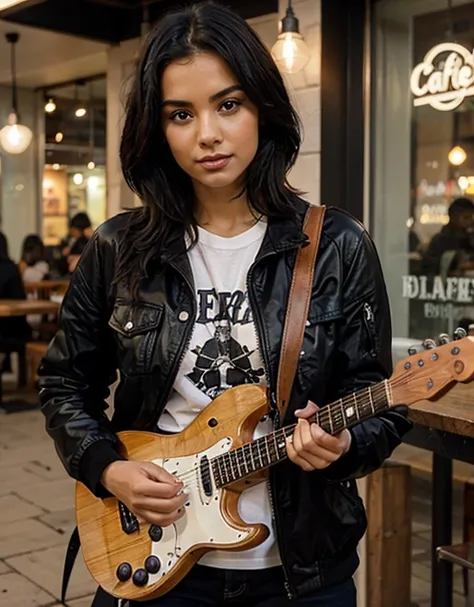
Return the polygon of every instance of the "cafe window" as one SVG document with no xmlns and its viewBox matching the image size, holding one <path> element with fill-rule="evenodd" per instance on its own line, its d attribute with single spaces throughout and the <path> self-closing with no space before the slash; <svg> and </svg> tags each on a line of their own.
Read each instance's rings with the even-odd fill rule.
<svg viewBox="0 0 474 607">
<path fill-rule="evenodd" d="M 423 339 L 445 332 L 451 335 L 456 327 L 474 325 L 474 53 L 474 2 L 437 0 L 382 0 L 375 3 L 372 37 L 373 111 L 371 217 L 373 234 L 381 257 L 391 304 L 394 336 L 398 338 Z"/>
<path fill-rule="evenodd" d="M 106 76 L 96 76 L 89 79 L 48 88 L 44 93 L 45 133 L 45 160 L 43 176 L 42 201 L 42 233 L 44 244 L 51 247 L 57 246 L 67 235 L 69 222 L 72 217 L 79 212 L 86 212 L 94 228 L 106 220 L 106 173 L 105 169 L 106 137 Z"/>
</svg>

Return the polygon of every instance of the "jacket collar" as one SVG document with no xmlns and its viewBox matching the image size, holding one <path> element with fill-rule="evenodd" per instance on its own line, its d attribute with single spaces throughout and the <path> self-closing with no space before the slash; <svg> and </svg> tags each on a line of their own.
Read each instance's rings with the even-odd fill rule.
<svg viewBox="0 0 474 607">
<path fill-rule="evenodd" d="M 309 207 L 308 203 L 298 198 L 295 217 L 291 218 L 268 217 L 268 225 L 261 248 L 257 256 L 257 260 L 272 253 L 277 253 L 297 248 L 301 246 L 308 240 L 308 236 L 304 233 L 303 228 L 304 220 L 306 212 Z M 170 245 L 163 259 L 182 274 L 188 282 L 190 287 L 194 288 L 194 282 L 190 263 L 186 251 L 186 247 L 184 235 L 174 240 Z"/>
</svg>

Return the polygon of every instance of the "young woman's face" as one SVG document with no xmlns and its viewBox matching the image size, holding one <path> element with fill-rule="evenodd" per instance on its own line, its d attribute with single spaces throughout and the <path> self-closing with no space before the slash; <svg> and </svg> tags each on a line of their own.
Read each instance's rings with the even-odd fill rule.
<svg viewBox="0 0 474 607">
<path fill-rule="evenodd" d="M 258 111 L 256 106 L 247 98 L 229 67 L 219 56 L 209 53 L 201 53 L 189 59 L 173 62 L 165 70 L 162 77 L 163 125 L 165 136 L 176 162 L 191 178 L 196 188 L 218 188 L 241 187 L 248 167 L 255 156 L 258 146 Z"/>
</svg>

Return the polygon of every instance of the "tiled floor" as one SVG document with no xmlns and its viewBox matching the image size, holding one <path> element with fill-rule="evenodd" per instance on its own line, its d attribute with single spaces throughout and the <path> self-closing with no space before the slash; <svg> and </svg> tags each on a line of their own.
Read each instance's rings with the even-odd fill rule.
<svg viewBox="0 0 474 607">
<path fill-rule="evenodd" d="M 36 607 L 59 606 L 60 585 L 65 547 L 74 523 L 73 499 L 74 483 L 65 473 L 43 428 L 43 416 L 37 411 L 6 414 L 0 410 L 0 607 Z M 420 607 L 428 607 L 430 596 L 430 479 L 414 478 L 413 528 L 412 601 Z M 90 607 L 95 585 L 79 557 L 69 587 L 69 607 Z M 460 539 L 461 505 L 461 487 L 456 487 L 453 509 L 456 541 Z M 466 607 L 462 592 L 461 573 L 459 569 L 454 573 L 455 595 L 454 607 Z M 412 451 L 402 445 L 403 457 L 408 459 Z M 413 451 L 413 457 L 420 455 Z"/>
</svg>

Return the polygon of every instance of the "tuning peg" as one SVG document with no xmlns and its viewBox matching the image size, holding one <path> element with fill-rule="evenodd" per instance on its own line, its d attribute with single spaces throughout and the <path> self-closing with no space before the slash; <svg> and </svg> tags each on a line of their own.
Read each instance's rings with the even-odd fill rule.
<svg viewBox="0 0 474 607">
<path fill-rule="evenodd" d="M 438 337 L 439 344 L 442 345 L 450 343 L 451 340 L 448 334 L 444 333 L 441 333 Z"/>
<path fill-rule="evenodd" d="M 417 351 L 416 347 L 413 346 L 409 348 L 408 351 L 409 356 L 411 356 L 416 355 L 418 351 Z"/>
<path fill-rule="evenodd" d="M 455 340 L 459 340 L 464 338 L 467 336 L 467 332 L 464 328 L 460 327 L 454 331 L 454 336 Z"/>
<path fill-rule="evenodd" d="M 433 339 L 428 339 L 424 340 L 422 345 L 426 350 L 430 350 L 431 349 L 436 348 L 437 344 L 436 343 Z"/>
</svg>

